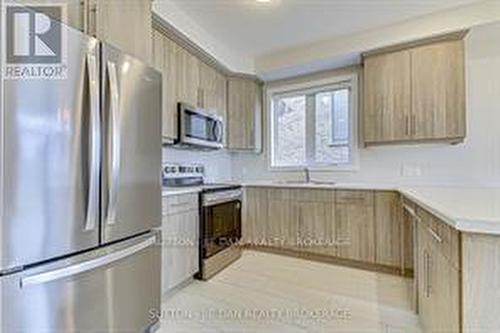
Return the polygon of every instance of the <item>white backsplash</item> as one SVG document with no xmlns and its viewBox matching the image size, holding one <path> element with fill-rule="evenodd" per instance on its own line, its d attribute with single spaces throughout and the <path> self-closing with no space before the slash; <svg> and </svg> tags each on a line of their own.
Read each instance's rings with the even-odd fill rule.
<svg viewBox="0 0 500 333">
<path fill-rule="evenodd" d="M 478 185 L 485 186 L 500 186 L 500 75 L 500 39 L 500 22 L 473 28 L 466 38 L 467 116 L 467 135 L 464 143 L 456 145 L 440 144 L 430 144 L 399 146 L 384 146 L 359 149 L 359 169 L 348 172 L 312 172 L 310 176 L 316 179 L 341 182 L 382 183 L 392 183 L 417 185 L 436 184 Z M 303 172 L 274 172 L 269 170 L 266 153 L 260 155 L 240 154 L 233 156 L 233 177 L 237 180 L 262 180 L 303 179 Z"/>
</svg>

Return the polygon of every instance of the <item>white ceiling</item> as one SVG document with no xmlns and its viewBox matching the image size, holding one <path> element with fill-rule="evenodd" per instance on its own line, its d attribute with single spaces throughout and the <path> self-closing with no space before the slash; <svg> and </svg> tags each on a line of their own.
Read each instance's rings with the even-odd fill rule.
<svg viewBox="0 0 500 333">
<path fill-rule="evenodd" d="M 167 0 L 172 2 L 209 34 L 229 48 L 241 54 L 253 57 L 257 57 L 295 46 L 338 36 L 347 35 L 405 21 L 409 19 L 469 3 L 476 2 L 471 0 L 273 0 L 269 3 L 259 3 L 254 0 Z"/>
</svg>

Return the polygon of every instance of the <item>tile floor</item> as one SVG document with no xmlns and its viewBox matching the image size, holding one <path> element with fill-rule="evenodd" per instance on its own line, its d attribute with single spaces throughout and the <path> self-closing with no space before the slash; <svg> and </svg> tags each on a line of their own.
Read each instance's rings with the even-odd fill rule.
<svg viewBox="0 0 500 333">
<path fill-rule="evenodd" d="M 207 282 L 195 281 L 163 302 L 160 333 L 183 332 L 360 332 L 414 333 L 421 332 L 416 315 L 412 312 L 412 280 L 394 276 L 338 266 L 252 251 L 245 251 L 241 259 Z"/>
</svg>

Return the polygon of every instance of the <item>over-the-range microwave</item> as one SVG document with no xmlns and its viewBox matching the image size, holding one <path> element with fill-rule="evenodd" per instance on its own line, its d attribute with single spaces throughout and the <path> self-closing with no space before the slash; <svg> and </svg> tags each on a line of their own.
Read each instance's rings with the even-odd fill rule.
<svg viewBox="0 0 500 333">
<path fill-rule="evenodd" d="M 194 107 L 184 103 L 178 103 L 178 139 L 176 142 L 177 145 L 186 146 L 191 146 L 204 149 L 219 149 L 223 148 L 224 127 L 223 118 L 206 110 Z"/>
</svg>

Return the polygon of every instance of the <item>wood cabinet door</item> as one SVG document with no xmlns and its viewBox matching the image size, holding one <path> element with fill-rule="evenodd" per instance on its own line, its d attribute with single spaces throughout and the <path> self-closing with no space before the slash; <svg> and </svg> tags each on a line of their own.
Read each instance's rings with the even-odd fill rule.
<svg viewBox="0 0 500 333">
<path fill-rule="evenodd" d="M 178 105 L 179 99 L 177 95 L 177 54 L 180 48 L 176 43 L 164 36 L 163 41 L 163 47 L 164 51 L 163 56 L 163 77 L 162 90 L 163 92 L 162 96 L 163 112 L 163 137 L 172 140 L 176 140 L 178 135 Z"/>
<path fill-rule="evenodd" d="M 401 224 L 403 229 L 402 233 L 403 235 L 402 242 L 403 270 L 415 270 L 416 242 L 415 243 L 416 236 L 415 219 L 404 207 L 405 205 L 414 211 L 415 209 L 414 204 L 406 199 L 402 198 L 402 204 L 403 206 L 401 212 Z"/>
<path fill-rule="evenodd" d="M 337 244 L 338 243 L 337 251 L 338 255 L 343 258 L 371 263 L 375 263 L 375 228 L 374 217 L 373 194 L 371 191 L 337 191 L 336 196 L 335 215 Z"/>
<path fill-rule="evenodd" d="M 398 267 L 402 267 L 402 249 L 404 245 L 402 241 L 403 233 L 403 229 L 401 217 L 401 213 L 400 198 L 398 192 L 380 192 L 378 190 L 375 194 L 375 225 L 376 263 L 389 266 Z"/>
<path fill-rule="evenodd" d="M 181 47 L 178 47 L 176 53 L 175 65 L 176 77 L 176 95 L 179 102 L 187 103 L 192 106 L 198 106 L 200 93 L 199 86 L 199 71 L 200 61 L 195 56 L 191 55 L 188 51 Z"/>
<path fill-rule="evenodd" d="M 163 138 L 169 141 L 175 140 L 177 137 L 177 108 L 176 85 L 176 73 L 175 69 L 177 45 L 160 32 L 153 29 L 153 66 L 158 70 L 162 72 L 162 134 Z"/>
<path fill-rule="evenodd" d="M 93 0 L 95 3 L 96 18 L 95 23 L 95 31 L 98 38 L 120 49 L 124 52 L 134 56 L 149 64 L 152 64 L 152 38 L 152 12 L 151 1 L 137 0 L 123 0 L 119 1 L 101 0 Z M 91 5 L 90 10 L 94 10 Z"/>
<path fill-rule="evenodd" d="M 199 249 L 198 245 L 199 233 L 199 215 L 197 210 L 192 210 L 177 214 L 164 216 L 162 223 L 162 294 L 190 278 L 199 270 Z"/>
<path fill-rule="evenodd" d="M 256 147 L 256 115 L 260 110 L 261 106 L 260 88 L 253 80 L 238 78 L 228 78 L 228 104 L 227 108 L 228 128 L 228 148 L 238 150 L 254 150 Z"/>
<path fill-rule="evenodd" d="M 362 118 L 363 126 L 363 137 L 365 144 L 373 143 L 399 141 L 404 141 L 410 138 L 410 115 L 411 99 L 410 94 L 411 90 L 410 73 L 410 52 L 405 50 L 391 53 L 371 56 L 364 59 L 364 74 L 363 78 L 364 86 L 364 109 Z"/>
<path fill-rule="evenodd" d="M 226 109 L 227 111 L 227 80 L 225 76 L 221 73 L 217 72 L 215 80 L 216 80 L 215 85 L 215 108 L 218 114 L 225 119 L 227 118 Z"/>
<path fill-rule="evenodd" d="M 446 258 L 437 249 L 433 258 L 435 262 L 433 267 L 434 269 L 431 282 L 432 304 L 431 310 L 433 314 L 432 327 L 432 331 L 437 332 L 460 332 L 461 323 L 460 322 L 460 298 L 459 294 L 460 290 L 460 274 L 458 270 L 452 266 Z"/>
<path fill-rule="evenodd" d="M 412 126 L 413 138 L 417 140 L 465 138 L 465 76 L 464 53 L 464 44 L 463 40 L 441 42 L 411 49 L 412 105 Z"/>
<path fill-rule="evenodd" d="M 420 223 L 416 223 L 417 233 L 417 250 L 416 254 L 417 258 L 417 272 L 416 276 L 417 280 L 417 288 L 418 310 L 420 321 L 426 331 L 432 326 L 432 320 L 431 305 L 429 284 L 430 272 L 429 272 L 431 261 L 428 245 L 428 235 L 424 226 Z"/>
<path fill-rule="evenodd" d="M 299 235 L 298 226 L 298 214 L 297 216 L 298 207 L 294 201 L 290 200 L 270 197 L 268 203 L 267 230 L 267 238 L 269 241 L 269 246 L 285 249 L 292 249 L 296 250 L 299 249 L 298 242 L 298 233 Z"/>
<path fill-rule="evenodd" d="M 247 149 L 248 142 L 247 135 L 247 128 L 248 124 L 246 124 L 247 118 L 246 112 L 248 112 L 246 103 L 245 92 L 247 86 L 244 80 L 237 78 L 228 78 L 228 102 L 227 115 L 228 119 L 227 122 L 227 143 L 229 149 Z"/>
<path fill-rule="evenodd" d="M 251 246 L 265 245 L 268 236 L 267 227 L 269 217 L 268 212 L 269 207 L 268 202 L 268 192 L 266 188 L 249 187 L 245 188 L 242 213 L 242 238 L 243 242 Z"/>
<path fill-rule="evenodd" d="M 217 74 L 215 69 L 200 61 L 199 68 L 199 76 L 200 84 L 199 82 L 198 101 L 198 106 L 208 110 L 214 113 L 218 113 L 217 111 L 216 94 L 216 84 Z"/>
<path fill-rule="evenodd" d="M 304 252 L 321 254 L 333 256 L 337 255 L 335 240 L 336 240 L 335 227 L 335 206 L 334 202 L 317 202 L 311 201 L 309 202 L 303 201 L 297 203 L 298 211 L 298 233 L 300 245 L 300 250 Z"/>
</svg>

